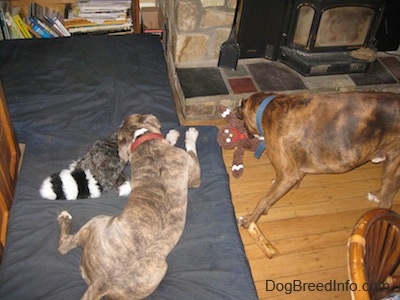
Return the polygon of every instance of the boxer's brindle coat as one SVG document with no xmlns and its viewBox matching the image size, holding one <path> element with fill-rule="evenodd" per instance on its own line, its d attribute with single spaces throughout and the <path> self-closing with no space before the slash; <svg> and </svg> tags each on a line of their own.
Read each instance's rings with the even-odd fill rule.
<svg viewBox="0 0 400 300">
<path fill-rule="evenodd" d="M 383 171 L 381 181 L 381 188 L 375 193 L 368 193 L 369 200 L 379 202 L 379 206 L 383 208 L 391 208 L 393 199 L 400 185 L 400 95 L 389 93 L 371 93 L 348 92 L 329 94 L 305 94 L 277 95 L 267 106 L 261 117 L 261 124 L 264 133 L 266 148 L 265 153 L 268 157 L 276 173 L 276 178 L 270 189 L 264 197 L 260 199 L 254 211 L 249 215 L 239 219 L 239 224 L 247 228 L 252 223 L 258 221 L 262 214 L 266 214 L 273 205 L 294 186 L 298 184 L 307 173 L 341 173 L 354 169 L 370 160 L 375 163 L 383 161 Z M 256 115 L 259 106 L 265 98 L 271 94 L 257 93 L 242 102 L 240 106 L 235 110 L 237 117 L 243 119 L 245 125 L 251 134 L 260 134 L 257 128 Z"/>
<path fill-rule="evenodd" d="M 66 211 L 61 212 L 58 217 L 60 232 L 58 251 L 63 254 L 76 247 L 82 247 L 82 255 L 80 267 L 82 276 L 89 285 L 82 299 L 88 300 L 101 299 L 104 295 L 108 299 L 142 299 L 154 291 L 167 272 L 166 257 L 178 241 L 183 231 L 186 215 L 188 187 L 198 187 L 200 183 L 200 169 L 196 152 L 196 141 L 198 134 L 197 129 L 191 128 L 186 132 L 185 144 L 187 152 L 169 144 L 175 144 L 179 134 L 176 130 L 170 133 L 165 140 L 160 134 L 161 123 L 152 115 L 131 115 L 124 122 L 118 134 L 119 153 L 123 161 L 129 160 L 131 165 L 131 181 L 132 191 L 125 207 L 118 216 L 98 216 L 93 218 L 75 234 L 70 234 L 72 216 Z"/>
</svg>

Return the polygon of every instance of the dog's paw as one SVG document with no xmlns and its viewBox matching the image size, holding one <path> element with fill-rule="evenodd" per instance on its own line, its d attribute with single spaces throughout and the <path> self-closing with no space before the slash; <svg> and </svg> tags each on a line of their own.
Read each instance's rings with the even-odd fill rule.
<svg viewBox="0 0 400 300">
<path fill-rule="evenodd" d="M 377 154 L 376 152 L 376 156 L 371 159 L 371 162 L 374 163 L 379 163 L 385 161 L 387 157 L 386 156 L 386 152 L 384 150 L 380 150 L 380 152 L 379 150 Z"/>
<path fill-rule="evenodd" d="M 187 152 L 192 151 L 196 154 L 197 153 L 196 148 L 196 142 L 199 134 L 197 129 L 193 127 L 192 127 L 188 129 L 185 134 L 185 147 Z"/>
<path fill-rule="evenodd" d="M 72 217 L 67 211 L 63 211 L 58 215 L 57 219 L 59 224 L 67 222 L 67 223 L 72 221 Z"/>
<path fill-rule="evenodd" d="M 119 196 L 128 196 L 130 194 L 131 190 L 131 186 L 130 181 L 126 181 L 118 188 L 119 190 Z"/>
<path fill-rule="evenodd" d="M 194 141 L 196 141 L 198 137 L 199 133 L 197 129 L 193 127 L 190 127 L 186 132 L 186 140 L 190 139 Z"/>
<path fill-rule="evenodd" d="M 173 146 L 176 144 L 180 134 L 179 133 L 177 130 L 173 129 L 172 129 L 167 133 L 166 137 L 167 141 Z"/>
<path fill-rule="evenodd" d="M 247 216 L 242 216 L 238 218 L 237 217 L 237 222 L 238 226 L 243 226 L 241 227 L 248 228 L 250 225 L 250 220 L 249 222 L 250 217 L 249 215 Z"/>
<path fill-rule="evenodd" d="M 371 192 L 367 194 L 367 199 L 372 202 L 379 203 L 380 201 L 380 200 L 376 194 L 372 192 Z"/>
</svg>

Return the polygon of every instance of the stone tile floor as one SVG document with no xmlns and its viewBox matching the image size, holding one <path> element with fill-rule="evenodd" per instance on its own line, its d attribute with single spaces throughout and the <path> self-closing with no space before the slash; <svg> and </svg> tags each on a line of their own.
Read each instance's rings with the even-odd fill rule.
<svg viewBox="0 0 400 300">
<path fill-rule="evenodd" d="M 360 73 L 333 75 L 311 76 L 304 76 L 278 61 L 272 61 L 265 59 L 240 59 L 236 70 L 231 70 L 210 66 L 176 68 L 177 76 L 182 90 L 183 100 L 181 100 L 185 117 L 188 121 L 201 120 L 211 120 L 219 118 L 216 108 L 218 104 L 233 106 L 241 99 L 255 92 L 263 91 L 286 92 L 306 91 L 319 92 L 330 92 L 352 90 L 391 91 L 400 93 L 400 61 L 398 56 L 385 55 L 378 55 L 377 61 L 371 64 L 366 73 Z"/>
</svg>

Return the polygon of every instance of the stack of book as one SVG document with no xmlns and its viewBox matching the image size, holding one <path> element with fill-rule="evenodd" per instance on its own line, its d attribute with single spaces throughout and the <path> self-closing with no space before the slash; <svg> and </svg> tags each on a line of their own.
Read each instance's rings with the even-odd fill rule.
<svg viewBox="0 0 400 300">
<path fill-rule="evenodd" d="M 0 40 L 5 39 L 20 39 L 64 37 L 71 36 L 70 32 L 64 27 L 62 22 L 63 18 L 59 13 L 53 10 L 35 3 L 30 3 L 28 11 L 28 17 L 21 14 L 20 7 L 13 8 L 3 3 L 0 7 L 0 25 L 1 29 Z"/>
<path fill-rule="evenodd" d="M 68 13 L 68 18 L 64 18 L 64 25 L 72 34 L 87 33 L 121 32 L 132 31 L 132 20 L 130 14 L 131 1 L 123 0 L 79 0 L 74 4 L 72 5 L 71 9 Z"/>
<path fill-rule="evenodd" d="M 32 28 L 34 35 L 36 32 L 36 37 L 48 38 L 57 37 L 66 37 L 71 36 L 70 32 L 67 30 L 63 24 L 63 18 L 61 14 L 53 10 L 35 3 L 31 3 L 29 7 L 28 25 Z"/>
</svg>

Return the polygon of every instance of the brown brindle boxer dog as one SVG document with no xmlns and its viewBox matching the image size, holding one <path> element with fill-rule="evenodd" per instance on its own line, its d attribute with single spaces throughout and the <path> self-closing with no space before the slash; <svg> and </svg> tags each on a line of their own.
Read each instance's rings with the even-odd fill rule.
<svg viewBox="0 0 400 300">
<path fill-rule="evenodd" d="M 258 221 L 262 214 L 266 214 L 271 207 L 294 186 L 299 184 L 303 177 L 307 174 L 330 173 L 342 173 L 354 169 L 370 160 L 375 163 L 383 162 L 383 171 L 381 181 L 381 187 L 377 192 L 368 194 L 368 199 L 379 203 L 380 208 L 391 208 L 393 199 L 400 185 L 400 95 L 389 93 L 375 93 L 348 92 L 344 93 L 320 94 L 289 94 L 291 95 L 257 93 L 242 102 L 235 112 L 238 118 L 243 119 L 245 126 L 252 135 L 264 135 L 266 148 L 265 152 L 274 168 L 276 175 L 275 181 L 264 197 L 260 199 L 254 211 L 249 215 L 239 219 L 238 223 L 247 228 L 252 223 Z"/>
</svg>

